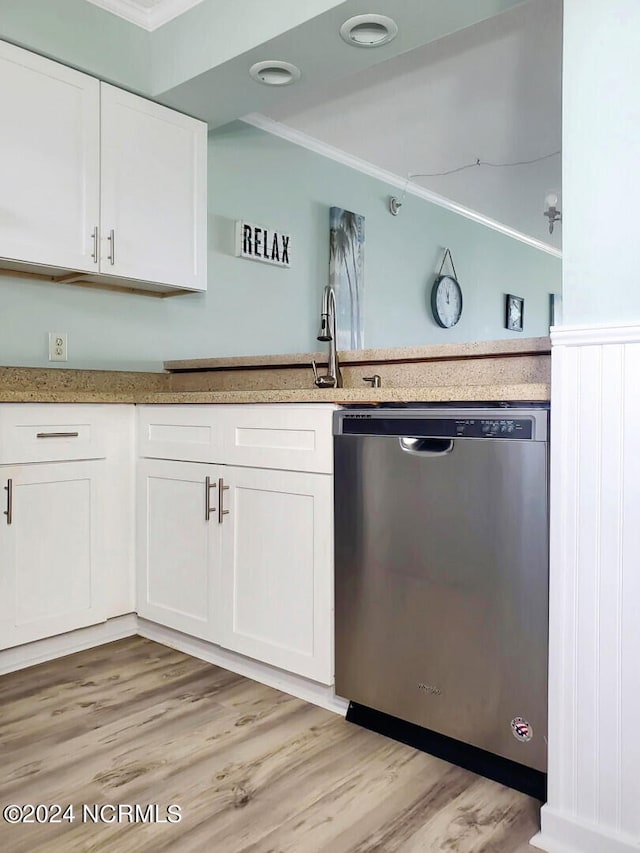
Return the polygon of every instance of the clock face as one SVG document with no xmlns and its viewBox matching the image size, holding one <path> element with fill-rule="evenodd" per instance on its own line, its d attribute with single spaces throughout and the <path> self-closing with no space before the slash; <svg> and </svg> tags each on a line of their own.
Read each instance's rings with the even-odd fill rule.
<svg viewBox="0 0 640 853">
<path fill-rule="evenodd" d="M 460 286 L 455 278 L 448 276 L 439 276 L 434 283 L 431 296 L 431 305 L 434 318 L 439 325 L 444 328 L 450 328 L 457 324 L 461 316 L 462 310 L 462 294 Z"/>
</svg>

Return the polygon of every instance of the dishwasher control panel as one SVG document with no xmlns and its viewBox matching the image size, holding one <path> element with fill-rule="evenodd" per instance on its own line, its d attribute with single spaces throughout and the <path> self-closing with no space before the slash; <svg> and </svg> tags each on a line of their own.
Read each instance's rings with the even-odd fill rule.
<svg viewBox="0 0 640 853">
<path fill-rule="evenodd" d="M 528 417 L 520 418 L 507 417 L 491 418 L 422 418 L 418 417 L 404 418 L 357 414 L 342 414 L 341 423 L 341 433 L 349 435 L 373 435 L 454 438 L 498 438 L 525 440 L 534 438 L 533 419 Z"/>
<path fill-rule="evenodd" d="M 517 411 L 507 412 L 494 409 L 468 411 L 401 409 L 393 410 L 358 409 L 337 411 L 334 416 L 334 435 L 371 435 L 419 438 L 442 438 L 446 439 L 469 438 L 507 439 L 513 441 L 546 441 L 548 432 L 548 410 Z"/>
<path fill-rule="evenodd" d="M 532 439 L 532 421 L 528 419 L 519 419 L 501 418 L 499 419 L 489 419 L 457 421 L 458 436 L 481 437 L 489 437 L 498 438 L 503 437 L 523 439 Z"/>
</svg>

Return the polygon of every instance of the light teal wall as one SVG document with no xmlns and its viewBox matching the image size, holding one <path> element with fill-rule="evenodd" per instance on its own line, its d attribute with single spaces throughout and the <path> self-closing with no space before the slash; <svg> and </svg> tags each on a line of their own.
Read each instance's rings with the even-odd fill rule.
<svg viewBox="0 0 640 853">
<path fill-rule="evenodd" d="M 559 290 L 561 260 L 415 197 L 407 198 L 398 218 L 387 213 L 386 200 L 392 189 L 377 180 L 237 121 L 209 135 L 209 291 L 205 294 L 189 294 L 165 300 L 32 282 L 24 279 L 0 278 L 0 364 L 47 366 L 47 331 L 69 332 L 69 367 L 157 369 L 165 359 L 242 354 L 280 353 L 315 350 L 321 292 L 328 277 L 328 217 L 331 204 L 348 208 L 366 216 L 365 279 L 365 346 L 380 347 L 519 337 L 503 328 L 504 296 L 507 291 L 525 297 L 525 336 L 544 335 L 548 330 L 548 294 Z M 285 270 L 234 257 L 234 221 L 241 218 L 292 234 L 292 268 Z M 431 285 L 446 245 L 451 249 L 465 299 L 463 318 L 455 329 L 442 330 L 433 322 L 428 304 Z"/>
<path fill-rule="evenodd" d="M 638 230 L 636 206 L 640 193 L 640 102 L 637 83 L 640 78 L 640 3 L 635 0 L 564 0 L 563 82 L 563 221 L 564 273 L 563 322 L 567 324 L 636 323 L 640 321 L 640 288 L 638 284 Z"/>
<path fill-rule="evenodd" d="M 14 43 L 92 74 L 106 80 L 140 92 L 150 92 L 152 88 L 152 75 L 150 33 L 84 0 L 0 0 L 0 38 Z"/>
</svg>

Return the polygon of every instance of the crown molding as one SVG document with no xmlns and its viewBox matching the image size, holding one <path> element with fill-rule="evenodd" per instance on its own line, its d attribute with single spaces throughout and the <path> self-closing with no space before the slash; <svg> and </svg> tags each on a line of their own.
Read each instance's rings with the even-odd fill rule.
<svg viewBox="0 0 640 853">
<path fill-rule="evenodd" d="M 155 7 L 147 8 L 138 5 L 135 0 L 88 0 L 86 1 L 122 18 L 127 21 L 148 31 L 152 32 L 202 2 L 202 0 L 161 0 Z"/>
<path fill-rule="evenodd" d="M 386 183 L 401 190 L 405 193 L 415 196 L 479 223 L 512 238 L 560 259 L 563 253 L 558 249 L 495 220 L 479 212 L 459 204 L 418 185 L 408 182 L 406 178 L 381 168 L 365 160 L 347 153 L 262 114 L 252 113 L 243 117 L 241 121 L 298 145 Z"/>
</svg>

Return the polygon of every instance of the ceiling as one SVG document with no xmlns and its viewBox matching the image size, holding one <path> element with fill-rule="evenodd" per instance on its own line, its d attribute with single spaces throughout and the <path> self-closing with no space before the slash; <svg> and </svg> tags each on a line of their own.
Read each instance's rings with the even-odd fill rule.
<svg viewBox="0 0 640 853">
<path fill-rule="evenodd" d="M 550 236 L 542 208 L 547 191 L 561 188 L 561 72 L 562 0 L 532 0 L 519 6 L 344 79 L 317 85 L 303 93 L 290 88 L 288 95 L 263 113 L 284 125 L 402 178 L 417 173 L 438 173 L 481 161 L 512 163 L 553 155 L 537 163 L 513 167 L 475 166 L 446 176 L 414 178 L 412 182 L 547 244 L 560 247 L 561 226 Z"/>
<path fill-rule="evenodd" d="M 202 2 L 202 0 L 86 0 L 90 3 L 116 15 L 121 18 L 148 31 L 152 31 L 165 24 Z"/>
</svg>

